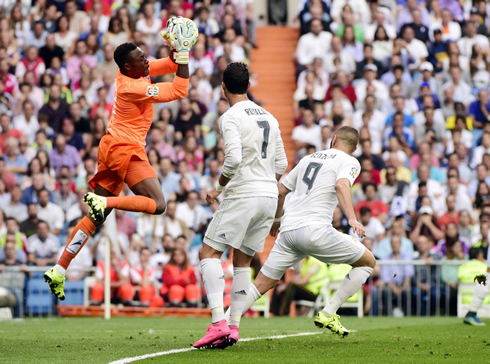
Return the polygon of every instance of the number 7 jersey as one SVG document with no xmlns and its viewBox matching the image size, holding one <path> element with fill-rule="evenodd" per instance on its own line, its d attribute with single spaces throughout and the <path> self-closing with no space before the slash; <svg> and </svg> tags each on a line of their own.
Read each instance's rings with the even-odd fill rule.
<svg viewBox="0 0 490 364">
<path fill-rule="evenodd" d="M 283 219 L 281 225 L 281 231 L 288 231 L 311 225 L 328 225 L 332 223 L 333 213 L 338 203 L 335 187 L 336 183 L 339 179 L 345 178 L 349 180 L 351 187 L 360 172 L 360 165 L 357 159 L 338 149 L 331 149 L 318 152 L 303 158 L 281 183 L 287 188 L 294 192 L 287 202 Z"/>
<path fill-rule="evenodd" d="M 283 175 L 288 165 L 278 122 L 271 114 L 248 99 L 237 103 L 221 116 L 219 123 L 220 132 L 223 137 L 225 145 L 225 158 L 222 171 L 223 175 L 232 179 L 227 185 L 224 195 L 224 199 L 251 197 L 270 197 L 277 198 L 278 194 L 276 174 Z"/>
</svg>

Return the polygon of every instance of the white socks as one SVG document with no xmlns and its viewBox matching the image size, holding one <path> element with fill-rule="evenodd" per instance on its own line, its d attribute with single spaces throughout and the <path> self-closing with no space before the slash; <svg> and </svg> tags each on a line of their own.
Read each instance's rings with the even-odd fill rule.
<svg viewBox="0 0 490 364">
<path fill-rule="evenodd" d="M 333 297 L 332 297 L 323 310 L 328 316 L 335 315 L 340 306 L 350 297 L 356 293 L 362 286 L 373 272 L 373 268 L 367 267 L 355 267 L 348 273 L 341 283 L 339 288 Z"/>
<path fill-rule="evenodd" d="M 223 300 L 223 295 L 225 287 L 225 279 L 220 259 L 211 258 L 208 258 L 201 260 L 200 265 L 204 283 L 210 308 L 212 312 L 212 323 L 218 322 L 224 319 Z"/>
<path fill-rule="evenodd" d="M 486 296 L 489 292 L 490 277 L 490 273 L 488 272 L 486 273 L 487 281 L 486 286 L 482 284 L 477 283 L 475 289 L 471 305 L 469 311 L 476 312 L 477 312 L 480 307 L 481 307 L 484 300 Z"/>
<path fill-rule="evenodd" d="M 232 287 L 231 292 L 231 297 L 230 316 L 229 325 L 235 326 L 239 326 L 240 321 L 247 298 L 249 295 L 249 291 L 251 283 L 251 271 L 250 267 L 233 267 L 234 274 Z"/>
<path fill-rule="evenodd" d="M 65 268 L 64 268 L 58 264 L 56 264 L 55 267 L 60 275 L 64 276 L 66 273 L 66 272 Z"/>
<path fill-rule="evenodd" d="M 242 309 L 242 315 L 251 308 L 256 301 L 262 296 L 254 284 L 250 284 L 250 288 L 248 294 L 247 294 L 245 303 Z M 225 319 L 228 321 L 229 325 L 236 325 L 231 322 L 231 309 L 228 309 L 225 314 Z"/>
</svg>

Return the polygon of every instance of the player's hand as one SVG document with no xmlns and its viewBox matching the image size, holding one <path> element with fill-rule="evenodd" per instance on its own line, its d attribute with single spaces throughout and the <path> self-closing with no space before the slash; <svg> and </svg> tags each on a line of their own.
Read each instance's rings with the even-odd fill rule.
<svg viewBox="0 0 490 364">
<path fill-rule="evenodd" d="M 165 41 L 175 52 L 173 58 L 177 64 L 188 64 L 189 60 L 189 53 L 199 37 L 199 33 L 197 25 L 190 19 L 175 16 L 168 18 L 166 30 L 162 31 L 161 35 Z"/>
<path fill-rule="evenodd" d="M 365 236 L 365 230 L 364 226 L 355 219 L 351 219 L 350 221 L 349 219 L 349 224 L 352 228 L 355 234 L 356 233 L 360 238 L 364 238 Z"/>
<path fill-rule="evenodd" d="M 216 199 L 221 193 L 222 192 L 217 191 L 216 188 L 214 188 L 209 191 L 208 192 L 206 198 L 207 203 L 211 205 L 217 202 Z"/>
<path fill-rule="evenodd" d="M 280 228 L 281 222 L 274 222 L 272 226 L 270 231 L 270 235 L 273 237 L 276 237 L 279 232 Z"/>
</svg>

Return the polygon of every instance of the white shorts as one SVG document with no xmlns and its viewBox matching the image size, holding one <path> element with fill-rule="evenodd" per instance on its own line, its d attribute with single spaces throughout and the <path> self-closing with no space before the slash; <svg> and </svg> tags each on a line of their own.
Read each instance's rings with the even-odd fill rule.
<svg viewBox="0 0 490 364">
<path fill-rule="evenodd" d="M 295 230 L 285 231 L 280 233 L 270 254 L 261 270 L 264 275 L 271 279 L 279 280 L 287 269 L 295 267 L 301 260 L 307 256 L 311 256 L 327 264 L 352 264 L 359 260 L 365 252 L 365 246 L 353 237 L 339 232 L 331 226 L 320 225 L 303 227 Z"/>
<path fill-rule="evenodd" d="M 204 243 L 214 249 L 223 252 L 229 246 L 239 250 L 249 256 L 254 256 L 256 252 L 262 252 L 264 247 L 265 240 L 272 226 L 277 206 L 277 199 L 269 197 L 249 197 L 251 198 L 228 199 L 224 200 L 216 211 L 204 237 Z"/>
</svg>

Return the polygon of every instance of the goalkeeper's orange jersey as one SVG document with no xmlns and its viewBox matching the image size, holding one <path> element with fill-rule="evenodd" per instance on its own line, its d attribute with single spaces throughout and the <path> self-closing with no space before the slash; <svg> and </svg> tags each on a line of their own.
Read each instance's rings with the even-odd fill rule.
<svg viewBox="0 0 490 364">
<path fill-rule="evenodd" d="M 111 134 L 117 141 L 129 144 L 142 146 L 146 145 L 146 137 L 153 120 L 154 108 L 154 103 L 169 102 L 186 96 L 188 91 L 189 80 L 175 76 L 173 83 L 158 83 L 152 84 L 149 77 L 143 77 L 136 79 L 128 77 L 117 71 L 115 82 L 115 92 L 113 109 L 108 128 L 108 134 Z M 150 61 L 149 76 L 156 76 L 164 74 L 177 72 L 178 65 L 168 58 Z"/>
</svg>

